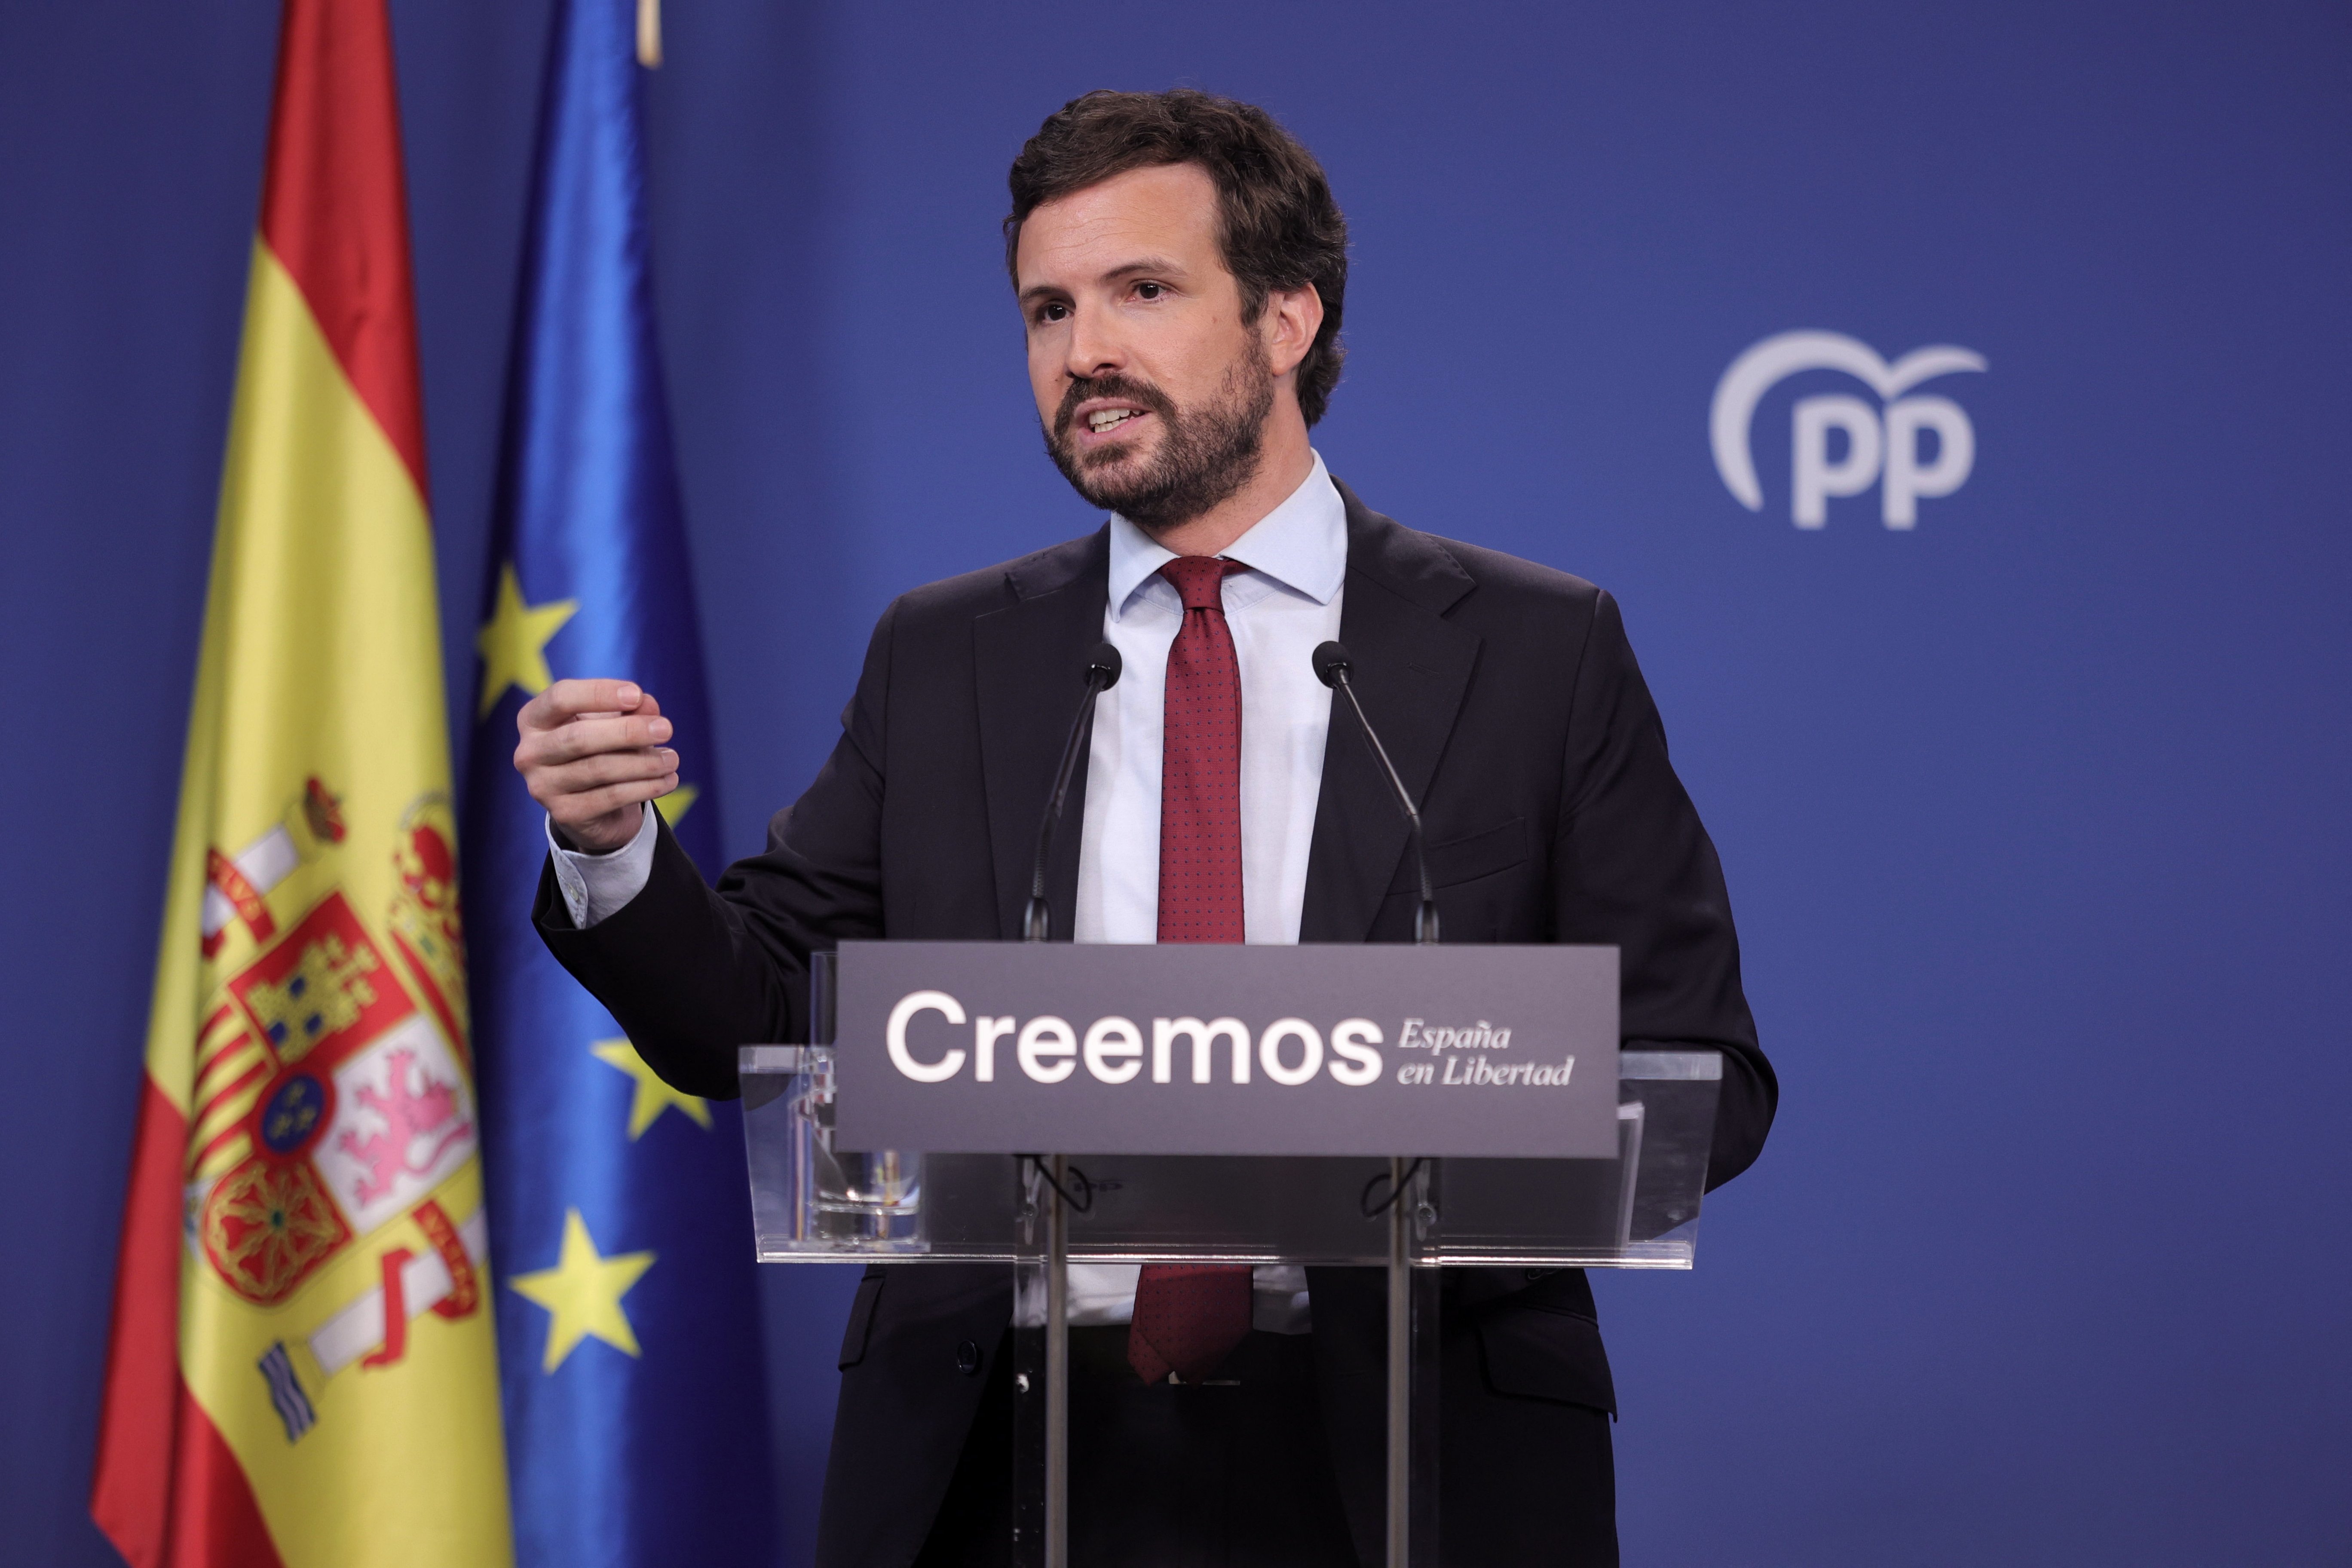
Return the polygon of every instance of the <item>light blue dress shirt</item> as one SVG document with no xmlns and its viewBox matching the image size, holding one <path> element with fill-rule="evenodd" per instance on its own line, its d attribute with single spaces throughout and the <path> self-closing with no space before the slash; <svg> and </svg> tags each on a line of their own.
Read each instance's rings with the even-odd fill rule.
<svg viewBox="0 0 2352 1568">
<path fill-rule="evenodd" d="M 1308 477 L 1291 496 L 1221 553 L 1250 568 L 1224 579 L 1222 595 L 1240 670 L 1242 726 L 1240 774 L 1244 928 L 1249 943 L 1297 942 L 1333 695 L 1312 672 L 1311 651 L 1339 635 L 1346 553 L 1345 506 L 1318 456 Z M 1108 595 L 1104 635 L 1123 658 L 1122 679 L 1098 700 L 1088 765 L 1074 933 L 1078 942 L 1156 942 L 1165 680 L 1169 651 L 1184 616 L 1181 595 L 1159 569 L 1176 556 L 1126 519 L 1114 516 L 1109 524 Z"/>
</svg>

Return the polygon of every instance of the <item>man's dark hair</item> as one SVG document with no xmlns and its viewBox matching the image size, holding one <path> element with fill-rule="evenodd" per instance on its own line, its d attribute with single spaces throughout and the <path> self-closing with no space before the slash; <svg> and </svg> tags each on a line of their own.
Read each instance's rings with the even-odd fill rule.
<svg viewBox="0 0 2352 1568">
<path fill-rule="evenodd" d="M 1211 176 L 1219 193 L 1223 258 L 1240 285 L 1244 321 L 1255 321 L 1271 293 L 1313 285 L 1325 310 L 1321 328 L 1297 372 L 1297 400 L 1308 426 L 1319 421 L 1339 376 L 1345 347 L 1339 342 L 1348 267 L 1346 225 L 1318 160 L 1262 109 L 1230 99 L 1181 88 L 1159 94 L 1095 90 L 1072 100 L 1045 121 L 1013 162 L 1008 177 L 1013 206 L 1004 223 L 1007 266 L 1018 287 L 1016 255 L 1022 225 L 1037 207 L 1135 168 L 1194 163 Z"/>
</svg>

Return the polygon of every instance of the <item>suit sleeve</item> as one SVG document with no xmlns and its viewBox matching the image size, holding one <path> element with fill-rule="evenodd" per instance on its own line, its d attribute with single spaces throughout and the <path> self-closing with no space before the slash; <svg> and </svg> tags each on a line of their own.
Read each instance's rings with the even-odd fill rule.
<svg viewBox="0 0 2352 1568">
<path fill-rule="evenodd" d="M 1598 600 L 1571 700 L 1563 797 L 1554 848 L 1555 931 L 1562 942 L 1616 943 L 1622 952 L 1622 1035 L 1629 1046 L 1654 1048 L 1716 1048 L 1725 1064 L 1706 1185 L 1716 1187 L 1748 1167 L 1760 1151 L 1776 1109 L 1778 1082 L 1759 1046 L 1741 983 L 1737 937 L 1717 853 L 1670 763 L 1662 721 L 1633 657 L 1614 600 L 1603 592 Z"/>
<path fill-rule="evenodd" d="M 550 865 L 543 871 L 533 911 L 534 925 L 558 961 L 607 1007 L 646 1062 L 669 1084 L 709 1099 L 737 1094 L 736 1050 L 740 1045 L 806 1038 L 809 955 L 848 939 L 883 936 L 879 844 L 884 774 L 883 738 L 895 606 L 877 627 L 839 742 L 806 793 L 772 820 L 768 850 L 730 868 L 712 889 L 662 823 L 646 885 L 620 910 L 585 931 L 574 926 Z"/>
</svg>

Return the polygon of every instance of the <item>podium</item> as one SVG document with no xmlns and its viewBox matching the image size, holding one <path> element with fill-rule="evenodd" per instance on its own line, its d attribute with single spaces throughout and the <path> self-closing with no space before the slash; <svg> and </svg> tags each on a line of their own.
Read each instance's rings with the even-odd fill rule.
<svg viewBox="0 0 2352 1568">
<path fill-rule="evenodd" d="M 1074 1568 L 1068 1554 L 1068 1265 L 1181 1262 L 1369 1266 L 1385 1269 L 1388 1293 L 1385 1563 L 1391 1568 L 1433 1568 L 1438 1563 L 1436 1424 L 1441 1270 L 1449 1267 L 1691 1268 L 1722 1064 L 1716 1051 L 1621 1051 L 1615 1047 L 1614 950 L 1579 986 L 1604 1016 L 1613 1082 L 1589 1075 L 1575 1091 L 1597 1102 L 1603 1152 L 1575 1157 L 1495 1157 L 1450 1152 L 1480 1136 L 1475 1124 L 1382 1154 L 1087 1152 L 1118 1119 L 1076 1116 L 1060 1122 L 1060 1147 L 1005 1152 L 996 1117 L 1037 1131 L 1010 1097 L 1076 1077 L 1075 1027 L 1050 1015 L 1020 1034 L 1022 1074 L 984 1056 L 1025 1008 L 978 1015 L 971 1034 L 948 1032 L 966 1011 L 950 991 L 912 988 L 898 944 L 866 943 L 813 957 L 812 1045 L 745 1045 L 739 1059 L 758 1258 L 770 1263 L 979 1263 L 1006 1266 L 1013 1276 L 1014 1552 L 1021 1568 Z M 1497 963 L 1556 977 L 1562 950 L 1468 948 L 1204 950 L 934 944 L 948 960 L 965 948 L 1003 995 L 1051 989 L 1051 976 L 1020 973 L 1026 953 L 1058 974 L 1238 963 L 1272 974 L 1367 953 L 1415 954 L 1402 983 L 1435 996 L 1454 969 L 1488 984 Z M 1408 1086 L 1456 1084 L 1474 1112 L 1525 1088 L 1541 1110 L 1540 1068 L 1503 1059 L 1518 1044 L 1549 1051 L 1551 1036 L 1524 1024 L 1517 1042 L 1461 1029 L 1423 1065 L 1367 1051 Z M 880 1063 L 887 1058 L 925 1091 L 955 1094 L 951 1138 L 973 1150 L 853 1147 L 843 1128 L 863 1078 L 872 1094 L 898 1081 Z M 1201 1070 L 1223 1059 L 1192 1038 L 1192 1075 L 1156 1016 L 1151 1078 L 1142 1076 L 1141 1026 L 1129 1052 L 1115 1017 L 1087 1030 L 1087 1066 L 1124 1094 L 1241 1093 Z M 1317 1026 L 1291 1016 L 1242 1035 L 1232 1073 L 1271 1099 L 1301 1081 L 1296 1057 Z M 1384 1133 L 1330 1126 L 1379 1108 L 1339 1090 L 1318 1103 L 1339 1108 L 1297 1124 L 1303 1149 Z M 1221 991 L 1240 1016 L 1215 1020 L 1247 1027 L 1247 979 Z M 1368 1037 L 1411 1047 L 1417 1017 Z M 864 991 L 896 1002 L 883 1028 L 877 1005 L 841 1005 Z M 935 1026 L 933 1043 L 915 1039 L 919 1023 Z"/>
</svg>

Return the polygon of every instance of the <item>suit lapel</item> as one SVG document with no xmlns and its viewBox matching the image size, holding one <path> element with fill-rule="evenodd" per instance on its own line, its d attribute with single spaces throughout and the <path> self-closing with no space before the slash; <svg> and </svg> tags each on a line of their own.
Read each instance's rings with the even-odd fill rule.
<svg viewBox="0 0 2352 1568">
<path fill-rule="evenodd" d="M 1370 510 L 1343 484 L 1349 543 L 1340 637 L 1349 650 L 1357 694 L 1416 805 L 1423 804 L 1469 681 L 1482 641 L 1476 635 L 1443 618 L 1445 611 L 1475 588 L 1475 583 L 1440 542 Z M 1335 692 L 1308 866 L 1300 941 L 1362 942 L 1408 849 L 1408 830 L 1391 793 L 1345 702 Z"/>
<path fill-rule="evenodd" d="M 1072 715 L 1083 689 L 1082 664 L 1088 650 L 1101 639 L 1108 593 L 1108 533 L 1106 530 L 1014 563 L 1006 572 L 1014 604 L 975 618 L 975 670 L 986 806 L 1003 939 L 1017 938 L 1028 896 L 1036 836 Z M 1069 940 L 1074 920 L 1087 762 L 1082 746 L 1070 795 L 1057 830 L 1047 870 L 1055 939 Z"/>
</svg>

